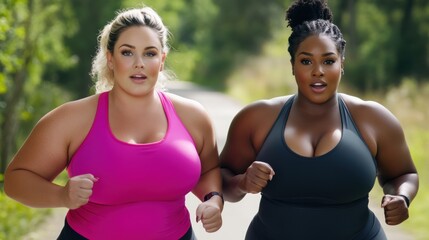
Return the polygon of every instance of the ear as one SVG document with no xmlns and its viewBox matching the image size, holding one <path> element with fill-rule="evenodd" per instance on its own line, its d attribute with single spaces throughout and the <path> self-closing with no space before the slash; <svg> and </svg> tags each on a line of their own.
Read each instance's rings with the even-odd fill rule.
<svg viewBox="0 0 429 240">
<path fill-rule="evenodd" d="M 109 51 L 108 50 L 106 54 L 107 60 L 107 65 L 110 70 L 113 70 L 113 56 L 111 52 Z"/>
<path fill-rule="evenodd" d="M 166 57 L 167 54 L 164 52 L 163 51 L 162 56 L 160 68 L 159 72 L 160 70 L 160 72 L 164 70 L 164 68 Z"/>
</svg>

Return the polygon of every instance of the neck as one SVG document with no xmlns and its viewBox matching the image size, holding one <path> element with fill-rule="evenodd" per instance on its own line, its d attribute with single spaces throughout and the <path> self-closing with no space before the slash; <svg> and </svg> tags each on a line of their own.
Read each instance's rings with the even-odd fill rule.
<svg viewBox="0 0 429 240">
<path fill-rule="evenodd" d="M 295 112 L 303 115 L 307 117 L 320 117 L 329 114 L 333 111 L 337 111 L 338 109 L 338 94 L 335 94 L 330 98 L 327 101 L 320 103 L 313 102 L 298 93 L 294 102 L 293 105 L 295 109 Z"/>
<path fill-rule="evenodd" d="M 153 106 L 158 106 L 159 102 L 158 94 L 155 90 L 147 93 L 148 94 L 136 96 L 119 91 L 115 91 L 114 88 L 109 94 L 109 105 L 114 108 L 126 111 L 130 110 L 131 111 L 141 111 L 149 109 Z"/>
</svg>

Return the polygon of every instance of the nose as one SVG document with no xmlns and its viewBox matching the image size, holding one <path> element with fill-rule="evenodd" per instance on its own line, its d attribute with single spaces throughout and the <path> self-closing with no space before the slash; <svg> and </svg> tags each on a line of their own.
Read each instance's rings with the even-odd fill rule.
<svg viewBox="0 0 429 240">
<path fill-rule="evenodd" d="M 138 56 L 135 60 L 135 66 L 133 66 L 137 69 L 140 68 L 144 68 L 144 64 L 143 60 L 139 57 Z"/>
<path fill-rule="evenodd" d="M 316 64 L 315 66 L 314 64 L 314 67 L 312 71 L 312 75 L 315 76 L 324 76 L 324 73 L 323 68 L 320 64 Z"/>
</svg>

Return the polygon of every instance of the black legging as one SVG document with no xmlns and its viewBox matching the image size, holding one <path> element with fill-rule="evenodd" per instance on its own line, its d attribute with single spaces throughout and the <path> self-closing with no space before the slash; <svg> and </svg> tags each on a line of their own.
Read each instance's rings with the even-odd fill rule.
<svg viewBox="0 0 429 240">
<path fill-rule="evenodd" d="M 71 228 L 67 222 L 66 220 L 63 228 L 57 240 L 88 240 L 88 239 L 82 236 Z M 185 235 L 180 238 L 179 240 L 197 240 L 197 239 L 192 229 L 192 225 L 185 234 Z"/>
</svg>

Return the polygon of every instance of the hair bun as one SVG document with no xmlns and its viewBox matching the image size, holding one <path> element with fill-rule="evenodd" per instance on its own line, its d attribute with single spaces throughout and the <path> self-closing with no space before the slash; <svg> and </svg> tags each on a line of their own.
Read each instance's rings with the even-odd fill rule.
<svg viewBox="0 0 429 240">
<path fill-rule="evenodd" d="M 332 13 L 327 4 L 324 0 L 297 0 L 290 6 L 286 12 L 286 20 L 288 24 L 292 29 L 306 21 L 318 20 L 319 19 L 326 20 L 332 23 Z"/>
</svg>

